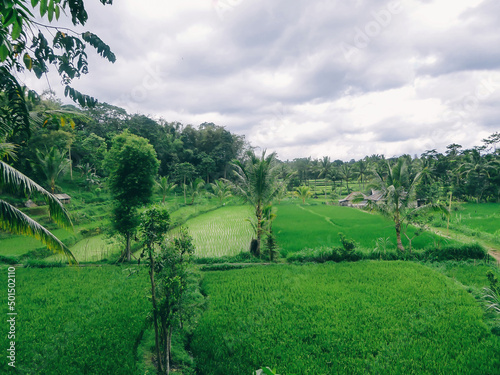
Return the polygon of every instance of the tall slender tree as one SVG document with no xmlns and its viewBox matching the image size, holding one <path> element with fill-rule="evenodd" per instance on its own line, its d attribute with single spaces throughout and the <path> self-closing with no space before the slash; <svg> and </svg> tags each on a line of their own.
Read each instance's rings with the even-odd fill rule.
<svg viewBox="0 0 500 375">
<path fill-rule="evenodd" d="M 332 164 L 329 156 L 324 156 L 320 161 L 320 170 L 318 178 L 319 177 L 323 177 L 325 182 L 324 191 L 325 197 L 325 201 L 327 198 L 327 188 L 328 176 L 332 168 Z"/>
<path fill-rule="evenodd" d="M 154 179 L 158 171 L 159 165 L 154 148 L 150 145 L 146 139 L 125 131 L 114 138 L 105 162 L 106 166 L 109 171 L 109 185 L 115 200 L 114 217 L 113 223 L 114 227 L 125 239 L 126 245 L 122 257 L 130 261 L 131 255 L 131 239 L 139 224 L 137 208 L 150 202 L 153 193 Z"/>
<path fill-rule="evenodd" d="M 400 251 L 406 251 L 401 240 L 402 225 L 405 220 L 409 220 L 410 216 L 409 213 L 416 209 L 415 192 L 416 186 L 421 176 L 421 172 L 411 178 L 405 158 L 399 158 L 395 165 L 391 166 L 387 160 L 386 167 L 387 178 L 385 178 L 380 172 L 376 171 L 376 176 L 379 182 L 381 190 L 383 191 L 383 200 L 373 206 L 393 220 L 395 227 L 397 242 L 397 246 Z"/>
<path fill-rule="evenodd" d="M 260 157 L 256 156 L 253 151 L 247 151 L 248 160 L 245 164 L 239 161 L 234 161 L 233 164 L 236 180 L 232 185 L 236 194 L 242 197 L 253 206 L 257 223 L 256 226 L 256 235 L 255 254 L 260 256 L 261 240 L 263 232 L 263 210 L 265 206 L 271 203 L 278 194 L 283 184 L 285 184 L 288 178 L 278 180 L 278 172 L 276 160 L 276 153 L 272 153 L 266 156 L 265 149 Z"/>
</svg>

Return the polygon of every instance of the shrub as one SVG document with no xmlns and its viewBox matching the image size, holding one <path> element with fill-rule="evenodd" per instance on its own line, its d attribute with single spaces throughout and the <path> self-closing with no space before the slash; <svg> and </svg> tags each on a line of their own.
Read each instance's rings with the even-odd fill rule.
<svg viewBox="0 0 500 375">
<path fill-rule="evenodd" d="M 16 257 L 12 257 L 0 255 L 0 263 L 3 263 L 11 265 L 20 263 L 19 262 L 19 259 Z"/>
<path fill-rule="evenodd" d="M 239 265 L 235 265 L 225 263 L 227 264 L 217 264 L 205 265 L 200 268 L 200 271 L 223 271 L 235 269 L 240 269 L 244 267 L 245 266 Z"/>
<path fill-rule="evenodd" d="M 423 256 L 426 260 L 433 261 L 459 260 L 476 259 L 485 259 L 487 256 L 487 252 L 482 246 L 477 243 L 470 244 L 465 244 L 460 246 L 456 246 L 450 245 L 440 248 L 429 248 L 424 251 Z"/>
<path fill-rule="evenodd" d="M 249 252 L 241 252 L 238 254 L 233 256 L 211 257 L 206 257 L 194 258 L 194 264 L 209 264 L 232 263 L 260 263 L 265 261 L 258 258 L 253 257 Z"/>
<path fill-rule="evenodd" d="M 348 252 L 343 248 L 338 248 L 320 247 L 313 249 L 305 249 L 294 253 L 288 254 L 287 259 L 288 262 L 312 262 L 323 263 L 328 261 L 339 262 L 344 261 L 348 261 L 352 262 L 361 260 L 365 258 L 362 252 L 356 251 L 352 251 Z"/>
</svg>

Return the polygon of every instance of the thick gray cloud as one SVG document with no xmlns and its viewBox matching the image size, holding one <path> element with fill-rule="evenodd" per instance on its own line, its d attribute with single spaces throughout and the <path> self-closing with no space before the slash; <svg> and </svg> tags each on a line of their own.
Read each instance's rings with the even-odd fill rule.
<svg viewBox="0 0 500 375">
<path fill-rule="evenodd" d="M 246 136 L 254 145 L 278 152 L 280 158 L 329 155 L 334 159 L 358 159 L 366 155 L 383 153 L 389 156 L 405 153 L 420 153 L 428 149 L 445 150 L 446 145 L 456 142 L 468 147 L 481 144 L 481 139 L 500 129 L 500 53 L 498 47 L 500 40 L 500 3 L 494 0 L 403 0 L 399 1 L 369 0 L 268 1 L 232 0 L 146 0 L 142 2 L 123 0 L 110 7 L 89 2 L 89 22 L 86 26 L 111 45 L 119 60 L 112 65 L 91 54 L 90 74 L 74 84 L 81 90 L 132 112 L 138 112 L 195 125 L 209 120 Z M 40 89 L 43 83 L 26 78 L 28 84 Z M 55 77 L 52 88 L 59 87 Z"/>
</svg>

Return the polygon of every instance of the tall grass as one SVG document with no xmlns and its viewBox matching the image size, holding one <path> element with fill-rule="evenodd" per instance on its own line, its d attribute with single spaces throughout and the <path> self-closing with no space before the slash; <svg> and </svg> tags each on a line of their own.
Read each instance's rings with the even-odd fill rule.
<svg viewBox="0 0 500 375">
<path fill-rule="evenodd" d="M 450 279 L 418 264 L 399 262 L 362 262 L 301 266 L 272 266 L 206 273 L 204 287 L 210 298 L 210 307 L 201 320 L 195 333 L 192 347 L 198 361 L 200 374 L 248 374 L 263 366 L 275 367 L 283 374 L 449 374 L 456 373 L 479 374 L 497 374 L 500 364 L 500 339 L 492 335 L 482 319 L 483 311 L 473 297 Z"/>
<path fill-rule="evenodd" d="M 16 312 L 16 368 L 19 373 L 34 374 L 134 374 L 136 370 L 135 348 L 144 328 L 149 305 L 147 298 L 147 273 L 143 271 L 138 275 L 128 277 L 129 272 L 117 267 L 66 267 L 38 269 L 16 269 Z M 0 373 L 10 373 L 6 359 L 0 362 Z M 6 335 L 2 335 L 0 342 L 3 348 L 8 348 Z M 6 302 L 7 288 L 2 288 L 1 297 Z M 2 269 L 1 274 L 5 275 L 6 270 Z"/>
</svg>

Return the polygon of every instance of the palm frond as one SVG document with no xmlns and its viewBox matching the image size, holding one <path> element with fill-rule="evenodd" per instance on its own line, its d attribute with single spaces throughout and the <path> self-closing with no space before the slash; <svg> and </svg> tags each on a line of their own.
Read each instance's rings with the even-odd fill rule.
<svg viewBox="0 0 500 375">
<path fill-rule="evenodd" d="M 78 263 L 77 261 L 69 249 L 49 231 L 19 210 L 2 200 L 0 200 L 0 226 L 1 228 L 14 234 L 23 235 L 35 238 L 39 240 L 47 246 L 51 250 L 63 254 L 72 262 Z"/>
<path fill-rule="evenodd" d="M 14 193 L 21 192 L 25 193 L 27 196 L 31 196 L 32 194 L 41 196 L 49 206 L 50 217 L 60 226 L 67 229 L 72 229 L 72 222 L 66 210 L 60 201 L 39 185 L 23 174 L 0 160 L 0 188 L 8 192 Z"/>
</svg>

